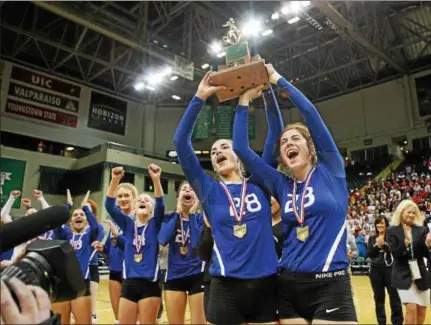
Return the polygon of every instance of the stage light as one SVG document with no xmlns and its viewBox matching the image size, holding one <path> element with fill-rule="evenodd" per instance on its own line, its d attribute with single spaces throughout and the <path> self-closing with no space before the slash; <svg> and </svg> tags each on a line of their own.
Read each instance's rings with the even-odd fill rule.
<svg viewBox="0 0 431 325">
<path fill-rule="evenodd" d="M 144 83 L 140 82 L 138 84 L 137 82 L 134 86 L 134 88 L 136 91 L 140 91 L 144 89 Z"/>
<path fill-rule="evenodd" d="M 256 36 L 260 32 L 262 28 L 261 23 L 261 21 L 256 19 L 250 19 L 250 20 L 246 22 L 242 29 L 242 34 L 243 32 L 244 36 L 252 36 L 252 37 Z"/>
<path fill-rule="evenodd" d="M 301 19 L 299 17 L 295 17 L 293 18 L 292 18 L 289 20 L 288 21 L 289 24 L 293 24 L 299 21 Z"/>
<path fill-rule="evenodd" d="M 175 75 L 171 77 L 170 80 L 173 81 L 177 80 L 179 78 L 177 77 L 179 76 Z"/>
<path fill-rule="evenodd" d="M 203 69 L 207 69 L 209 66 L 209 64 L 207 63 L 204 64 L 200 67 Z"/>
<path fill-rule="evenodd" d="M 176 95 L 172 95 L 172 98 L 176 100 L 180 100 L 182 98 Z"/>
<path fill-rule="evenodd" d="M 274 20 L 280 19 L 279 18 L 279 14 L 278 13 L 274 13 L 271 15 L 271 19 Z"/>
<path fill-rule="evenodd" d="M 262 33 L 262 36 L 266 36 L 272 34 L 273 32 L 273 30 L 271 29 L 269 29 L 265 31 Z"/>
</svg>

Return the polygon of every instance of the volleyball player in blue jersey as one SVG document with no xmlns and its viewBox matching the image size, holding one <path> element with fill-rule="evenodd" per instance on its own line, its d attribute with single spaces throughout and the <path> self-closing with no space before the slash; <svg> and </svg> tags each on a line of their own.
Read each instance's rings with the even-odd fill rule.
<svg viewBox="0 0 431 325">
<path fill-rule="evenodd" d="M 178 189 L 177 207 L 176 211 L 165 216 L 159 235 L 159 243 L 163 246 L 169 245 L 168 264 L 166 271 L 164 290 L 166 307 L 168 320 L 170 324 L 185 324 L 185 316 L 187 301 L 189 302 L 190 312 L 191 324 L 205 324 L 203 297 L 204 288 L 203 283 L 205 263 L 200 259 L 196 248 L 200 233 L 204 223 L 202 213 L 194 213 L 199 203 L 193 190 L 188 182 L 182 182 Z M 196 244 L 194 250 L 191 242 L 193 238 Z"/>
<path fill-rule="evenodd" d="M 356 323 L 357 319 L 352 297 L 350 278 L 347 272 L 348 262 L 346 247 L 346 237 L 345 220 L 348 205 L 346 179 L 343 160 L 329 132 L 316 109 L 306 97 L 276 72 L 271 65 L 267 65 L 271 83 L 276 84 L 288 92 L 292 101 L 299 109 L 304 119 L 306 126 L 298 123 L 287 125 L 279 141 L 280 162 L 285 167 L 292 178 L 268 165 L 250 149 L 247 134 L 248 102 L 259 96 L 260 86 L 248 91 L 241 96 L 237 107 L 234 125 L 234 150 L 252 176 L 274 196 L 281 206 L 285 237 L 282 256 L 278 265 L 281 269 L 278 285 L 279 295 L 278 310 L 281 323 L 325 323 L 329 322 Z"/>
<path fill-rule="evenodd" d="M 117 189 L 125 170 L 121 167 L 112 168 L 112 177 L 105 202 L 105 208 L 118 226 L 122 229 L 125 242 L 123 272 L 124 279 L 119 308 L 119 324 L 136 324 L 138 313 L 140 324 L 155 324 L 160 303 L 159 270 L 158 259 L 159 245 L 157 237 L 164 214 L 164 198 L 160 178 L 161 168 L 152 164 L 147 168 L 153 181 L 155 201 L 147 194 L 139 194 L 135 210 L 135 220 L 124 214 L 116 204 L 116 195 Z"/>
<path fill-rule="evenodd" d="M 220 182 L 213 179 L 204 172 L 193 150 L 191 143 L 192 130 L 198 115 L 207 98 L 223 87 L 211 86 L 208 72 L 201 82 L 176 131 L 174 143 L 182 169 L 205 211 L 214 238 L 213 261 L 209 269 L 212 276 L 208 312 L 208 322 L 215 324 L 271 323 L 277 321 L 276 308 L 276 286 L 277 258 L 274 246 L 271 224 L 270 196 L 251 180 L 247 180 L 243 177 L 240 161 L 232 149 L 232 141 L 223 139 L 216 141 L 211 147 L 211 160 Z M 281 115 L 274 105 L 266 110 L 270 126 L 268 140 L 263 155 L 272 158 L 272 147 L 282 129 Z"/>
<path fill-rule="evenodd" d="M 57 312 L 61 314 L 61 324 L 70 324 L 70 313 L 72 312 L 75 318 L 76 324 L 91 324 L 92 303 L 91 299 L 89 275 L 89 266 L 91 255 L 93 251 L 92 244 L 97 238 L 99 231 L 97 220 L 91 211 L 88 203 L 89 191 L 81 204 L 82 208 L 73 211 L 70 224 L 71 230 L 65 225 L 54 230 L 55 235 L 57 239 L 70 241 L 71 245 L 75 249 L 81 269 L 82 274 L 85 280 L 86 286 L 86 290 L 85 295 L 69 302 L 57 303 L 53 309 Z M 88 222 L 89 227 L 86 226 Z"/>
</svg>

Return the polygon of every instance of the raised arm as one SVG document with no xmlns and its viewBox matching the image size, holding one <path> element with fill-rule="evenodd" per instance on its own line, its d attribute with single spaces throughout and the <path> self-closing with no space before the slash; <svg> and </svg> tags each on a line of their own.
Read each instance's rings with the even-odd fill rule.
<svg viewBox="0 0 431 325">
<path fill-rule="evenodd" d="M 160 178 L 161 174 L 161 168 L 154 164 L 150 164 L 148 168 L 149 173 L 154 185 L 154 195 L 155 199 L 154 216 L 156 223 L 157 230 L 161 225 L 165 211 L 165 205 L 163 189 L 162 187 Z"/>
<path fill-rule="evenodd" d="M 21 192 L 17 190 L 13 190 L 15 191 L 11 191 L 9 197 L 7 201 L 1 210 L 1 220 L 5 223 L 13 222 L 10 216 L 10 212 L 15 201 L 21 194 Z"/>
<path fill-rule="evenodd" d="M 116 224 L 124 231 L 128 222 L 132 222 L 130 218 L 122 213 L 122 212 L 116 204 L 116 190 L 121 180 L 124 175 L 124 171 L 123 167 L 114 167 L 111 172 L 111 180 L 110 184 L 108 188 L 107 195 L 105 201 L 105 207 L 107 211 Z"/>
<path fill-rule="evenodd" d="M 158 235 L 158 240 L 160 245 L 165 246 L 170 242 L 173 237 L 174 235 L 175 237 L 176 224 L 179 218 L 179 214 L 175 212 L 171 213 L 173 214 L 168 215 L 165 217 Z"/>
<path fill-rule="evenodd" d="M 284 177 L 282 173 L 270 166 L 251 149 L 249 145 L 248 134 L 248 106 L 250 101 L 260 96 L 263 86 L 261 85 L 245 92 L 240 98 L 239 103 L 236 109 L 233 131 L 233 149 L 248 171 L 252 174 L 252 178 L 263 186 L 280 202 L 278 195 L 280 186 L 284 183 Z"/>
<path fill-rule="evenodd" d="M 42 209 L 45 209 L 50 207 L 50 206 L 45 199 L 43 195 L 43 192 L 39 190 L 33 190 L 33 194 L 36 199 L 40 202 Z"/>
<path fill-rule="evenodd" d="M 199 85 L 197 93 L 189 104 L 178 126 L 173 140 L 180 164 L 187 179 L 195 191 L 202 203 L 206 196 L 208 189 L 207 183 L 212 181 L 211 177 L 206 174 L 202 168 L 196 155 L 192 147 L 192 143 L 191 139 L 194 126 L 199 113 L 201 110 L 206 100 L 213 94 L 219 90 L 226 88 L 221 86 L 215 87 L 210 85 L 210 73 L 207 73 Z"/>
<path fill-rule="evenodd" d="M 271 86 L 270 87 L 269 92 L 262 97 L 264 101 L 265 107 L 266 116 L 268 124 L 268 131 L 266 139 L 264 146 L 262 157 L 265 162 L 272 167 L 276 168 L 278 164 L 277 157 L 275 150 L 277 146 L 277 142 L 283 131 L 283 122 L 281 114 L 275 95 Z"/>
<path fill-rule="evenodd" d="M 339 177 L 345 177 L 344 162 L 330 133 L 314 105 L 295 87 L 275 71 L 270 63 L 267 68 L 271 83 L 274 83 L 285 90 L 290 94 L 290 99 L 299 110 L 304 119 L 305 123 L 309 130 L 315 146 L 318 157 L 326 166 L 333 175 Z"/>
</svg>

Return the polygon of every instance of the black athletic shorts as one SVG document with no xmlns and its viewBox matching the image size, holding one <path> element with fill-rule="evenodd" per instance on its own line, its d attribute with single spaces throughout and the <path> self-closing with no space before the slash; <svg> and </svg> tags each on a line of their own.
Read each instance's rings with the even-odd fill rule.
<svg viewBox="0 0 431 325">
<path fill-rule="evenodd" d="M 98 265 L 89 265 L 90 281 L 99 283 L 100 281 L 100 279 Z"/>
<path fill-rule="evenodd" d="M 164 285 L 164 291 L 179 291 L 188 293 L 189 296 L 200 293 L 203 293 L 205 288 L 204 285 L 204 273 L 200 273 L 198 274 L 184 277 L 167 281 Z"/>
<path fill-rule="evenodd" d="M 152 282 L 148 280 L 144 279 L 130 278 L 132 279 L 124 279 L 122 288 L 121 297 L 133 302 L 138 303 L 139 301 L 147 298 L 156 297 L 161 298 L 161 290 L 158 282 Z"/>
<path fill-rule="evenodd" d="M 122 278 L 122 272 L 120 271 L 113 271 L 111 270 L 109 274 L 109 280 L 114 281 L 121 283 L 122 283 L 123 279 Z"/>
<path fill-rule="evenodd" d="M 85 291 L 83 297 L 86 297 L 91 296 L 90 284 L 90 280 L 84 280 L 85 284 Z"/>
<path fill-rule="evenodd" d="M 350 278 L 347 269 L 332 272 L 314 273 L 301 273 L 282 270 L 278 277 L 278 282 L 277 286 L 278 292 L 278 311 L 280 320 L 285 319 L 302 318 L 308 321 L 316 320 L 320 320 L 344 322 L 357 322 L 357 317 L 353 299 Z"/>
<path fill-rule="evenodd" d="M 212 277 L 207 310 L 208 318 L 208 322 L 214 324 L 232 324 L 255 323 L 264 323 L 277 321 L 276 306 L 276 292 L 277 276 L 275 275 L 269 277 L 257 279 L 239 279 L 219 277 Z"/>
</svg>

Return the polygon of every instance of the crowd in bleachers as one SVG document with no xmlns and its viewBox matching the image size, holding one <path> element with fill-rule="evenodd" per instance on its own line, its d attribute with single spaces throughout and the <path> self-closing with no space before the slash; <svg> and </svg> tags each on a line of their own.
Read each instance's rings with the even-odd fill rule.
<svg viewBox="0 0 431 325">
<path fill-rule="evenodd" d="M 397 169 L 392 171 L 389 176 L 377 182 L 375 179 L 368 178 L 363 188 L 357 188 L 351 192 L 349 199 L 349 207 L 347 219 L 347 225 L 348 231 L 354 235 L 358 251 L 358 257 L 367 258 L 367 244 L 369 236 L 373 234 L 375 230 L 373 224 L 376 217 L 383 214 L 390 222 L 392 217 L 392 213 L 400 202 L 405 199 L 412 199 L 418 206 L 424 219 L 431 214 L 431 156 L 417 156 L 409 155 L 405 160 Z"/>
</svg>

